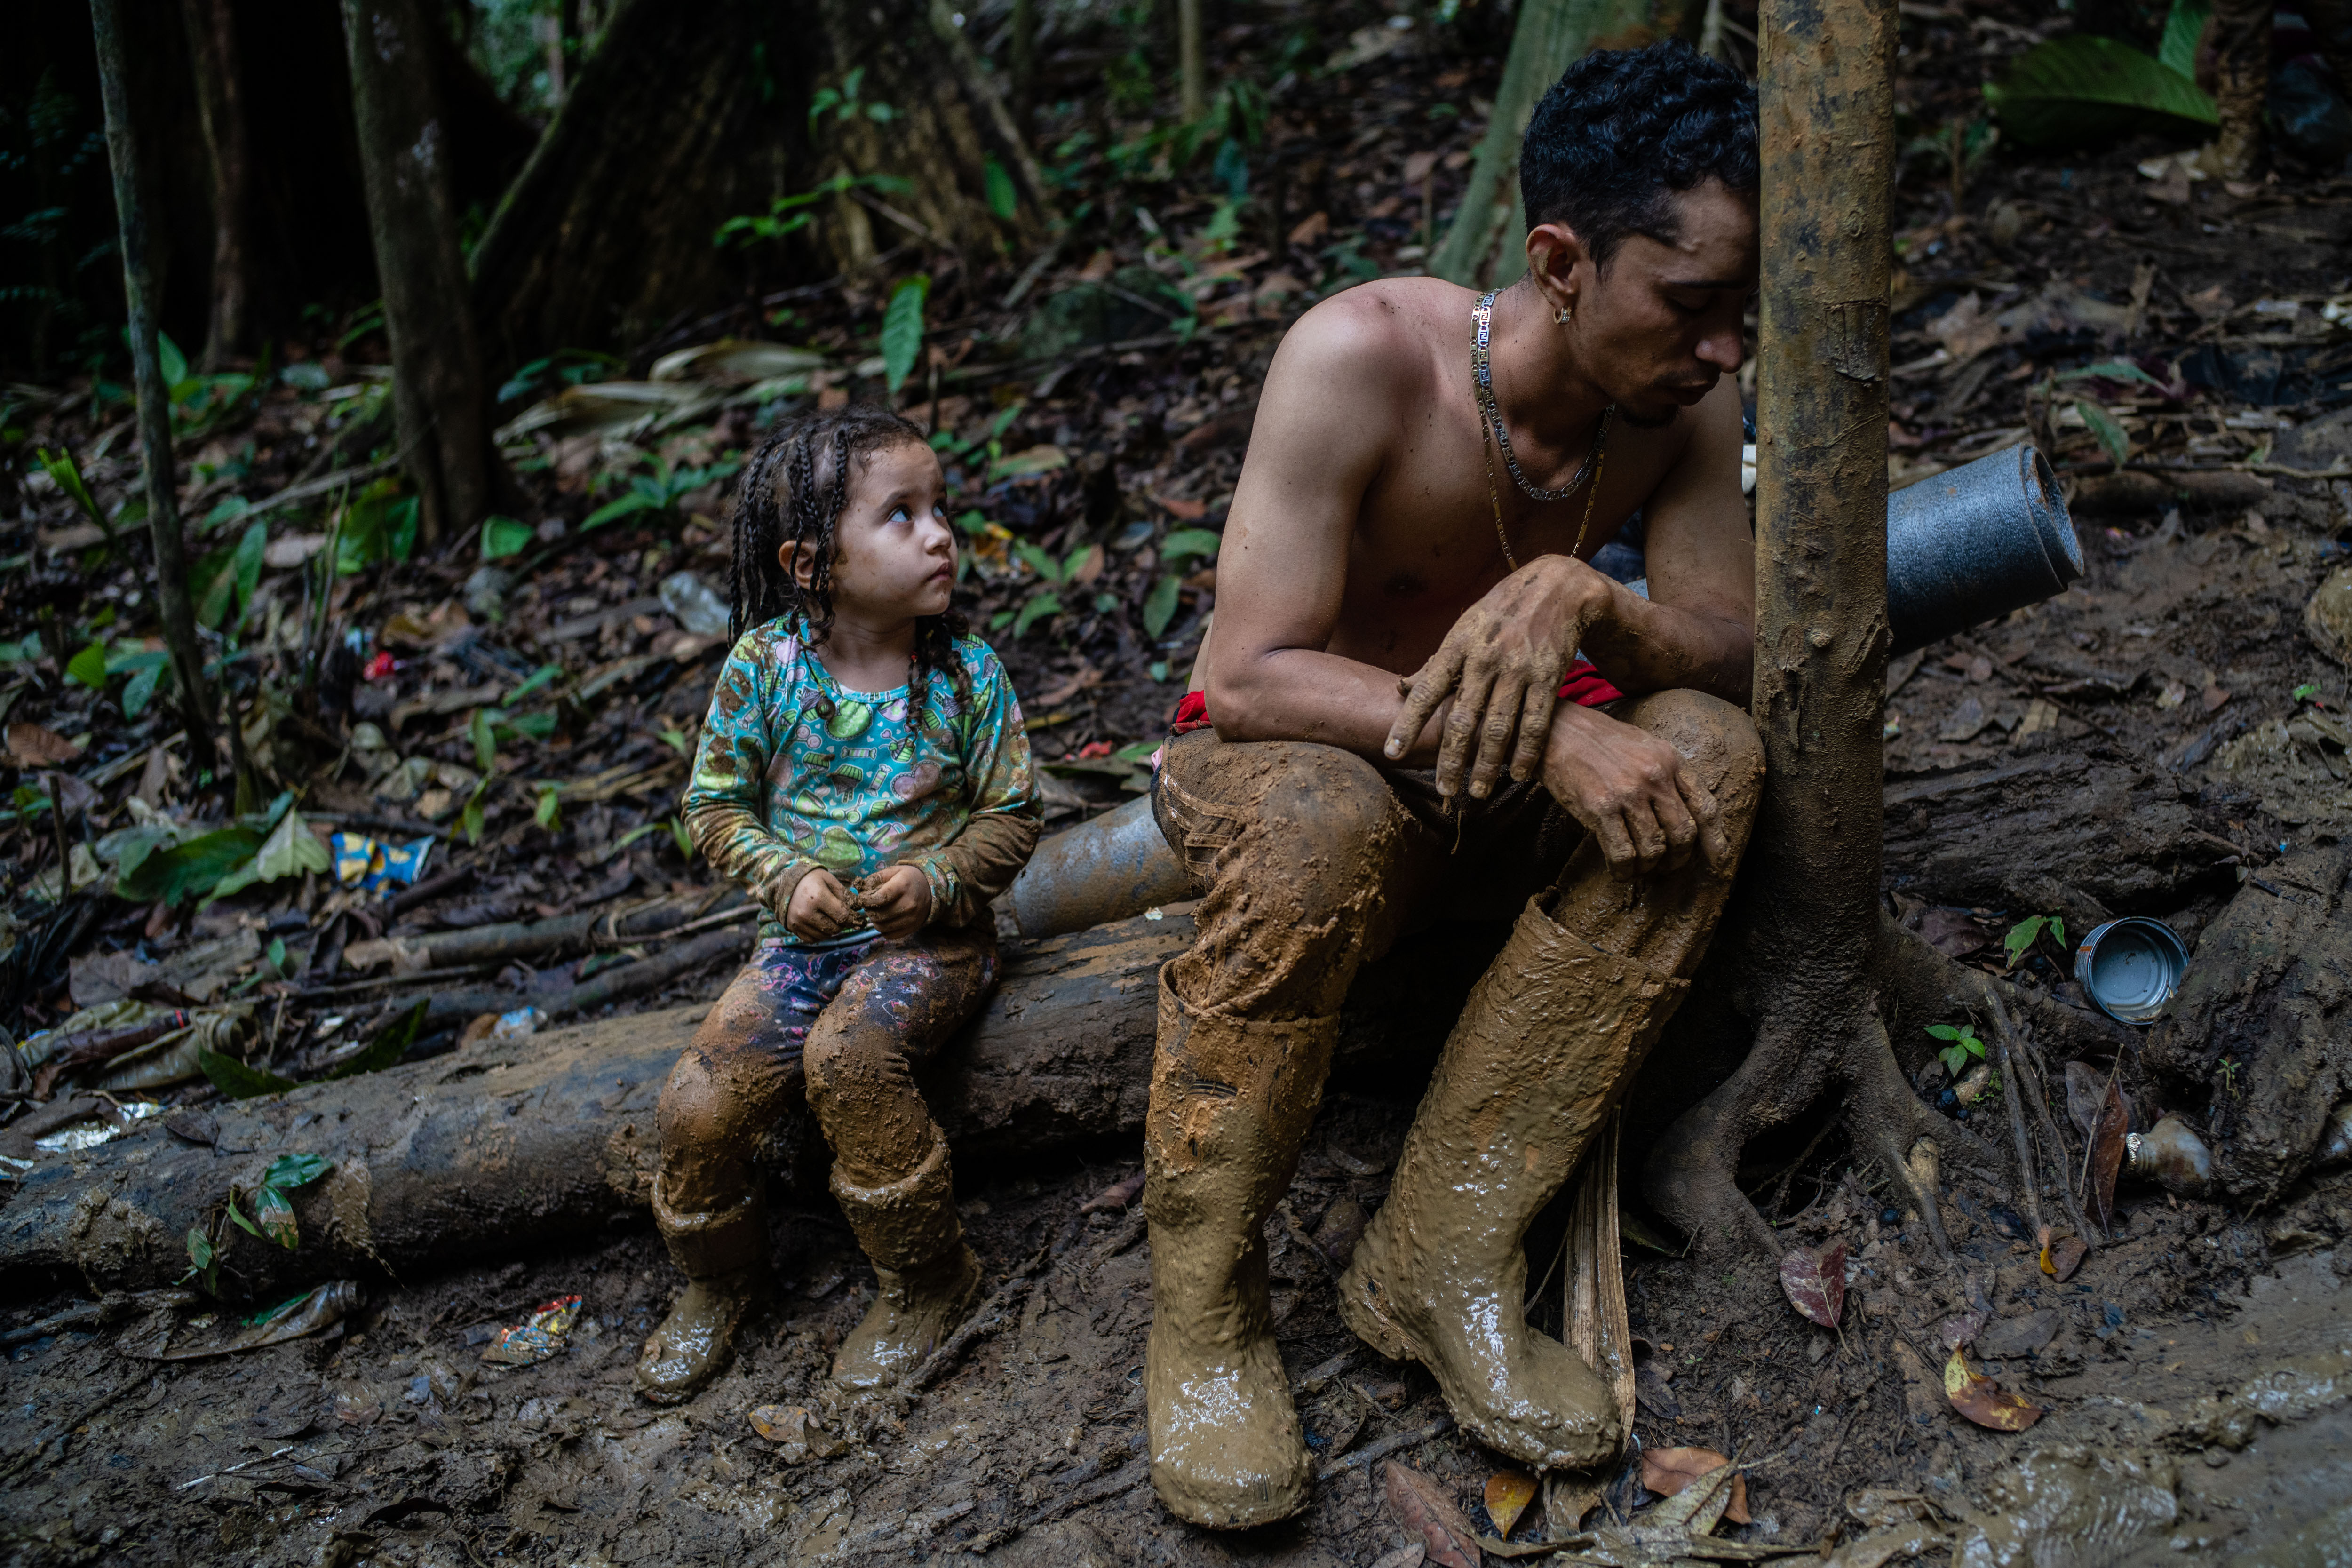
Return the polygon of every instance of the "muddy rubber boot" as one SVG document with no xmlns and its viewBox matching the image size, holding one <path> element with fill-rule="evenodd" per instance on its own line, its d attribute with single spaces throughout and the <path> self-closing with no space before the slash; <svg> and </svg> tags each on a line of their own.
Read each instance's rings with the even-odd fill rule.
<svg viewBox="0 0 2352 1568">
<path fill-rule="evenodd" d="M 890 1384 L 915 1369 L 965 1319 L 979 1298 L 982 1277 L 977 1258 L 965 1242 L 952 1202 L 952 1179 L 945 1138 L 934 1128 L 931 1150 L 913 1173 L 893 1184 L 866 1189 L 845 1182 L 836 1165 L 831 1187 L 876 1272 L 879 1286 L 875 1301 L 860 1323 L 845 1338 L 834 1363 L 832 1377 L 845 1387 L 868 1388 Z"/>
<path fill-rule="evenodd" d="M 1213 1529 L 1246 1528 L 1289 1517 L 1308 1502 L 1309 1458 L 1273 1332 L 1263 1235 L 1265 1221 L 1292 1180 L 1300 1144 L 1318 1104 L 1338 1031 L 1338 1016 L 1261 1024 L 1197 1013 L 1174 994 L 1163 973 L 1145 1160 L 1153 1315 L 1145 1362 L 1152 1482 L 1163 1504 L 1179 1519 Z"/>
<path fill-rule="evenodd" d="M 644 1346 L 635 1374 L 639 1394 L 656 1405 L 677 1404 L 690 1397 L 725 1366 L 738 1326 L 765 1280 L 767 1237 L 763 1200 L 757 1189 L 729 1208 L 706 1212 L 678 1211 L 666 1202 L 657 1175 L 652 1200 L 656 1221 L 672 1257 L 688 1279 L 687 1289 Z"/>
<path fill-rule="evenodd" d="M 1506 1457 L 1542 1468 L 1589 1469 L 1621 1452 L 1632 1413 L 1618 1408 L 1609 1384 L 1572 1350 L 1526 1324 L 1526 1231 L 1566 1182 L 1684 994 L 1688 982 L 1608 955 L 1557 923 L 1531 900 L 1504 949 L 1472 994 L 1445 1047 L 1401 1153 L 1388 1200 L 1368 1228 L 1339 1285 L 1339 1306 L 1349 1328 L 1389 1357 L 1419 1361 L 1433 1373 L 1459 1426 Z"/>
</svg>

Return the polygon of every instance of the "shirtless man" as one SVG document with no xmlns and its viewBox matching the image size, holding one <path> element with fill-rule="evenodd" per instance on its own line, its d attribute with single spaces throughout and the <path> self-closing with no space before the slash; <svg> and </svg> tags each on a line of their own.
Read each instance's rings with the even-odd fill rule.
<svg viewBox="0 0 2352 1568">
<path fill-rule="evenodd" d="M 1525 1230 L 1570 1175 L 1688 984 L 1745 844 L 1763 764 L 1747 716 L 1753 622 L 1752 541 L 1740 488 L 1742 313 L 1758 272 L 1756 97 L 1738 75 L 1678 44 L 1591 56 L 1571 68 L 1534 112 L 1521 155 L 1529 273 L 1494 299 L 1433 279 L 1396 279 L 1346 290 L 1304 315 L 1273 360 L 1220 557 L 1217 627 L 1154 786 L 1160 826 L 1203 891 L 1196 946 L 1163 971 L 1145 1164 L 1155 1310 L 1146 1365 L 1153 1483 L 1171 1511 L 1199 1524 L 1234 1529 L 1289 1516 L 1307 1501 L 1308 1459 L 1271 1329 L 1262 1226 L 1293 1175 L 1356 970 L 1415 926 L 1452 915 L 1517 918 L 1445 1047 L 1377 1215 L 1340 1286 L 1345 1321 L 1380 1351 L 1429 1366 L 1464 1431 L 1529 1466 L 1587 1468 L 1619 1452 L 1629 1415 L 1576 1353 L 1524 1323 Z M 1638 509 L 1646 526 L 1647 600 L 1585 563 Z M 1474 337 L 1486 337 L 1493 400 L 1474 396 Z"/>
</svg>

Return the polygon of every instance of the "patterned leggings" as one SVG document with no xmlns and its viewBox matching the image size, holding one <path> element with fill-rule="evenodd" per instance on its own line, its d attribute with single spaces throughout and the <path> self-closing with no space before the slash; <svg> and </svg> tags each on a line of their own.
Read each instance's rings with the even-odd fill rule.
<svg viewBox="0 0 2352 1568">
<path fill-rule="evenodd" d="M 902 943 L 878 939 L 822 950 L 765 942 L 717 1002 L 671 1072 L 657 1107 L 665 1200 L 680 1211 L 709 1212 L 730 1206 L 751 1189 L 751 1157 L 760 1141 L 803 1090 L 846 1180 L 861 1186 L 881 1186 L 913 1173 L 930 1151 L 935 1128 L 911 1074 L 981 1007 L 997 975 L 993 929 L 984 923 L 962 930 L 925 931 Z"/>
</svg>

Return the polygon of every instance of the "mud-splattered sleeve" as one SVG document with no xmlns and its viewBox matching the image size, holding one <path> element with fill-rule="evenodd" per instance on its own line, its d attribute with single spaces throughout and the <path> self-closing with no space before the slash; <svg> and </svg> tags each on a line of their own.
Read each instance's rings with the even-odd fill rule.
<svg viewBox="0 0 2352 1568">
<path fill-rule="evenodd" d="M 967 664 L 972 681 L 972 706 L 963 721 L 964 769 L 971 815 L 956 837 L 920 861 L 932 890 L 933 924 L 960 928 L 985 916 L 988 904 L 1009 886 L 1034 852 L 1042 828 L 1042 808 L 1034 787 L 1031 752 L 1019 704 L 1008 675 L 982 644 Z"/>
<path fill-rule="evenodd" d="M 817 863 L 797 854 L 767 826 L 765 794 L 767 769 L 783 741 L 775 731 L 789 717 L 779 710 L 785 672 L 777 668 L 775 642 L 754 630 L 739 642 L 721 670 L 699 740 L 692 775 L 681 804 L 682 817 L 699 851 L 716 871 L 740 886 L 780 921 L 800 878 Z"/>
</svg>

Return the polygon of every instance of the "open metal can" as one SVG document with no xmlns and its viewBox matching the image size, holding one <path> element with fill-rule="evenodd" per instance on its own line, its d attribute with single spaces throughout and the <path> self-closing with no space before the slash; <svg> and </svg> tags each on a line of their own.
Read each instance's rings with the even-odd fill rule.
<svg viewBox="0 0 2352 1568">
<path fill-rule="evenodd" d="M 2074 976 L 2091 1000 L 2111 1016 L 2131 1026 L 2154 1023 L 2176 994 L 2189 961 L 2187 948 L 2178 934 L 2161 921 L 2139 917 L 2127 917 L 2103 923 L 2085 933 L 2076 950 Z"/>
</svg>

